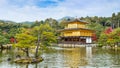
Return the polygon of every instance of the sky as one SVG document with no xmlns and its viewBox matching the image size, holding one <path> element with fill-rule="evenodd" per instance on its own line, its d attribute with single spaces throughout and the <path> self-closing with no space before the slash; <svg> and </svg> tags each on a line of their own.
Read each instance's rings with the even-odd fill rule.
<svg viewBox="0 0 120 68">
<path fill-rule="evenodd" d="M 75 17 L 80 17 L 93 16 L 97 16 L 108 17 L 112 15 L 112 13 L 115 13 L 120 12 L 120 0 L 0 0 L 0 19 L 3 20 L 9 20 L 17 22 L 30 21 L 41 20 L 45 20 L 46 18 L 50 18 L 59 19 L 66 16 Z"/>
</svg>

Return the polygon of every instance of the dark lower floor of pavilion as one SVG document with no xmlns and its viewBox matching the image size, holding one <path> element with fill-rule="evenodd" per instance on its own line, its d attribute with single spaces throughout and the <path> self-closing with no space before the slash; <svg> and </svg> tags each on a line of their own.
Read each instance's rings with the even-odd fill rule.
<svg viewBox="0 0 120 68">
<path fill-rule="evenodd" d="M 91 37 L 89 36 L 71 36 L 67 37 L 60 37 L 58 41 L 58 43 L 67 44 L 86 44 L 86 39 Z"/>
</svg>

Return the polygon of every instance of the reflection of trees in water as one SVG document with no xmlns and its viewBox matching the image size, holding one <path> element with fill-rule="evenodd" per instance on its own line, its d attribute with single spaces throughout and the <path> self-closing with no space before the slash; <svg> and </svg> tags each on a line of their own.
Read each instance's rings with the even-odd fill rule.
<svg viewBox="0 0 120 68">
<path fill-rule="evenodd" d="M 111 56 L 112 64 L 116 65 L 120 65 L 120 50 L 114 49 L 111 51 L 109 51 L 109 53 Z"/>
<path fill-rule="evenodd" d="M 83 66 L 87 65 L 87 62 L 85 58 L 86 56 L 86 52 L 85 48 L 70 48 L 67 50 L 66 48 L 63 52 L 64 58 L 63 57 L 65 66 L 72 67 L 76 67 Z"/>
<path fill-rule="evenodd" d="M 60 68 L 59 67 L 63 68 L 65 67 L 76 68 L 82 66 L 83 66 L 83 67 L 87 65 L 87 66 L 98 67 L 103 67 L 107 66 L 110 67 L 112 65 L 119 66 L 120 64 L 120 50 L 110 49 L 94 48 L 92 48 L 92 58 L 90 54 L 89 56 L 90 53 L 85 50 L 88 48 L 82 47 L 78 48 L 67 48 L 60 50 L 55 51 L 57 52 L 46 53 L 46 55 L 44 57 L 45 61 L 44 59 L 43 63 L 33 64 L 28 64 L 30 65 L 25 64 L 21 64 L 23 65 L 19 64 L 17 66 L 17 64 L 14 66 L 14 64 L 10 64 L 12 63 L 9 64 L 15 67 L 18 68 L 39 68 L 41 67 L 46 68 L 55 67 L 58 68 L 56 67 Z M 4 62 L 6 62 L 6 64 L 10 63 L 9 62 L 7 62 L 6 61 L 8 57 L 11 57 L 17 54 L 14 54 L 14 50 L 1 50 L 0 53 L 0 59 Z M 10 66 L 9 65 L 6 65 L 6 66 Z M 90 59 L 90 63 L 89 61 Z M 3 65 L 4 67 L 4 64 Z"/>
<path fill-rule="evenodd" d="M 37 66 L 39 65 L 37 64 L 36 62 L 35 67 L 32 68 L 41 68 Z"/>
<path fill-rule="evenodd" d="M 2 49 L 0 49 L 0 59 L 2 56 Z"/>
<path fill-rule="evenodd" d="M 107 49 L 98 48 L 94 49 L 93 50 L 94 54 L 93 52 L 93 56 L 92 60 L 93 58 L 92 62 L 92 66 L 96 66 L 101 67 L 109 66 L 109 67 L 113 65 L 113 66 L 116 65 L 120 65 L 120 50 L 111 49 Z"/>
<path fill-rule="evenodd" d="M 26 68 L 30 68 L 28 66 L 30 65 L 26 64 Z"/>
<path fill-rule="evenodd" d="M 10 58 L 10 59 L 13 59 L 14 58 L 14 55 L 13 52 L 14 52 L 13 50 L 9 50 L 9 49 L 0 49 L 0 58 L 4 61 L 8 60 L 6 58 Z M 5 58 L 5 57 L 7 57 Z"/>
<path fill-rule="evenodd" d="M 0 49 L 0 64 L 2 62 L 2 58 L 3 54 L 2 53 L 2 49 Z"/>
<path fill-rule="evenodd" d="M 2 51 L 2 53 L 5 57 L 7 54 L 7 58 L 9 58 L 14 59 L 15 57 L 14 51 L 15 53 L 14 49 L 6 49 Z"/>
<path fill-rule="evenodd" d="M 37 62 L 36 64 L 27 64 L 23 66 L 20 67 L 26 68 L 39 68 Z M 30 66 L 32 65 L 32 67 Z"/>
</svg>

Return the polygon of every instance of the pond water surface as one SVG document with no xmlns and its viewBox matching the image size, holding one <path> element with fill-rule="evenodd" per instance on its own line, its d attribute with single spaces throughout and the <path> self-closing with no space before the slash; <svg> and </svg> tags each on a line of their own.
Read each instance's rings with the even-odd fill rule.
<svg viewBox="0 0 120 68">
<path fill-rule="evenodd" d="M 41 62 L 36 64 L 18 64 L 12 63 L 6 60 L 10 57 L 14 57 L 14 55 L 13 50 L 4 50 L 0 51 L 0 68 L 120 68 L 120 50 L 106 49 L 99 48 L 93 47 L 95 48 L 90 47 L 86 47 L 74 48 L 63 48 L 55 47 L 56 51 L 54 52 L 43 53 L 42 56 L 44 59 L 45 60 Z"/>
</svg>

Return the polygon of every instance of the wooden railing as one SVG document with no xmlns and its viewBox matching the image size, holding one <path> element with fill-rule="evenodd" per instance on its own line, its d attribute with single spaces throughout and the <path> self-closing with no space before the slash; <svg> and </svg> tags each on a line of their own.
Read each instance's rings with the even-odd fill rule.
<svg viewBox="0 0 120 68">
<path fill-rule="evenodd" d="M 68 41 L 62 41 L 64 42 L 59 41 L 58 43 L 63 44 L 87 44 L 84 42 L 80 42 Z"/>
</svg>

